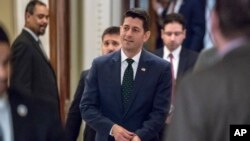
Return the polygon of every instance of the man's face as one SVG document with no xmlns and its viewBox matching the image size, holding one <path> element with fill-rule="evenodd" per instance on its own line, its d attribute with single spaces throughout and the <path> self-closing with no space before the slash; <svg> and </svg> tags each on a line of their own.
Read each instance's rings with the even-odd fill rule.
<svg viewBox="0 0 250 141">
<path fill-rule="evenodd" d="M 48 24 L 48 20 L 49 16 L 47 7 L 46 7 L 42 5 L 36 5 L 34 9 L 33 15 L 31 15 L 31 14 L 27 12 L 25 16 L 26 18 L 26 26 L 32 30 L 37 36 L 43 35 L 45 32 L 46 28 Z"/>
<path fill-rule="evenodd" d="M 7 90 L 7 86 L 9 71 L 10 54 L 10 49 L 8 44 L 6 43 L 1 43 L 0 41 L 0 95 Z"/>
<path fill-rule="evenodd" d="M 184 30 L 181 24 L 176 22 L 171 22 L 173 23 L 169 23 L 164 26 L 164 30 L 163 28 L 161 32 L 161 37 L 165 46 L 167 46 L 167 47 L 171 52 L 173 51 L 181 45 L 182 45 L 184 38 L 185 40 L 186 34 L 186 30 Z"/>
<path fill-rule="evenodd" d="M 145 32 L 143 28 L 143 22 L 142 20 L 138 18 L 126 17 L 124 20 L 123 24 L 120 28 L 121 38 L 122 47 L 124 50 L 133 51 L 137 51 L 142 48 L 143 44 L 143 43 L 147 41 L 150 35 L 150 33 L 149 31 Z"/>
<path fill-rule="evenodd" d="M 109 53 L 113 52 L 120 49 L 121 47 L 121 39 L 119 34 L 107 34 L 105 35 L 104 35 L 102 43 L 102 54 L 105 55 Z"/>
</svg>

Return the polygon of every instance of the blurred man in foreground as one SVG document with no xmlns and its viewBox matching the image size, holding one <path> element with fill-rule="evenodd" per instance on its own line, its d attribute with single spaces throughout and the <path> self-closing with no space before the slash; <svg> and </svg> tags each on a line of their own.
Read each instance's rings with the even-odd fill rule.
<svg viewBox="0 0 250 141">
<path fill-rule="evenodd" d="M 0 29 L 0 140 L 3 141 L 63 141 L 63 133 L 60 118 L 57 112 L 58 109 L 53 105 L 53 103 L 32 97 L 17 90 L 12 88 L 8 89 L 8 77 L 10 73 L 10 60 L 11 58 L 10 43 L 8 38 L 1 26 Z"/>
<path fill-rule="evenodd" d="M 212 33 L 215 40 L 215 44 L 218 49 L 218 54 L 221 58 L 215 65 L 186 77 L 177 93 L 177 101 L 176 109 L 170 129 L 169 134 L 166 138 L 167 141 L 181 141 L 185 140 L 200 141 L 230 141 L 230 125 L 235 124 L 250 124 L 250 114 L 249 109 L 250 97 L 249 93 L 250 89 L 249 85 L 250 81 L 250 45 L 249 41 L 250 37 L 250 14 L 249 9 L 250 5 L 250 1 L 246 0 L 217 0 L 212 15 Z"/>
</svg>

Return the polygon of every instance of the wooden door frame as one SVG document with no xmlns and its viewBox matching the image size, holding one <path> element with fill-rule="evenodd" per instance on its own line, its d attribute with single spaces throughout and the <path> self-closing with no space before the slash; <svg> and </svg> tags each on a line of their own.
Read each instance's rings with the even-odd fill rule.
<svg viewBox="0 0 250 141">
<path fill-rule="evenodd" d="M 50 35 L 49 33 L 50 41 L 50 53 L 51 63 L 56 73 L 58 85 L 60 100 L 60 109 L 62 121 L 65 122 L 65 116 L 66 112 L 65 107 L 65 102 L 69 99 L 70 87 L 70 1 L 66 0 L 49 0 L 49 4 L 50 26 Z"/>
</svg>

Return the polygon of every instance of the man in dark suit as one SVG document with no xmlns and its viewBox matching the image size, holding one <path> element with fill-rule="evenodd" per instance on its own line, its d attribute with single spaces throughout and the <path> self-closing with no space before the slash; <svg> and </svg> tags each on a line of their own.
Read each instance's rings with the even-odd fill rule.
<svg viewBox="0 0 250 141">
<path fill-rule="evenodd" d="M 214 65 L 191 75 L 184 79 L 177 94 L 177 99 L 176 108 L 172 124 L 170 125 L 169 134 L 166 140 L 169 141 L 181 141 L 185 140 L 200 141 L 218 141 L 241 140 L 245 140 L 244 137 L 230 139 L 230 125 L 237 124 L 250 124 L 250 114 L 249 109 L 250 97 L 249 93 L 250 89 L 249 85 L 250 81 L 250 45 L 249 41 L 250 37 L 250 12 L 249 14 L 250 1 L 242 0 L 217 0 L 211 17 L 212 23 L 211 27 L 213 36 L 215 40 L 216 47 L 218 47 L 218 52 L 221 59 Z M 238 16 L 234 16 L 236 12 Z"/>
<path fill-rule="evenodd" d="M 0 114 L 1 112 L 0 121 L 0 140 L 3 141 L 59 141 L 63 140 L 62 132 L 62 128 L 59 116 L 57 113 L 57 109 L 49 102 L 34 98 L 27 95 L 22 94 L 18 91 L 12 89 L 8 89 L 9 64 L 11 56 L 10 45 L 9 41 L 6 34 L 0 26 Z"/>
<path fill-rule="evenodd" d="M 79 132 L 82 121 L 80 110 L 79 106 L 82 95 L 84 91 L 86 77 L 89 71 L 90 70 L 86 70 L 81 73 L 81 75 L 80 80 L 75 94 L 74 99 L 71 106 L 70 107 L 66 124 L 66 133 L 67 141 L 76 141 L 79 134 Z M 103 55 L 113 52 L 120 49 L 121 48 L 120 33 L 120 28 L 115 26 L 111 26 L 104 31 L 102 35 L 102 45 L 101 49 Z M 84 131 L 83 138 L 84 141 L 94 141 L 95 139 L 95 130 L 90 127 L 90 126 L 86 124 Z"/>
<path fill-rule="evenodd" d="M 199 55 L 195 52 L 187 49 L 182 46 L 184 41 L 186 37 L 186 32 L 185 23 L 184 19 L 182 15 L 173 13 L 166 16 L 165 20 L 162 27 L 161 33 L 161 37 L 163 41 L 164 45 L 162 48 L 156 50 L 155 53 L 158 56 L 170 62 L 170 56 L 168 55 L 172 54 L 173 58 L 172 59 L 174 75 L 174 79 L 180 79 L 188 70 L 192 69 L 195 63 L 198 56 Z"/>
<path fill-rule="evenodd" d="M 182 78 L 188 71 L 192 70 L 192 69 L 195 64 L 198 54 L 195 52 L 187 49 L 182 46 L 183 42 L 186 37 L 186 33 L 185 22 L 183 16 L 179 14 L 174 13 L 166 16 L 161 30 L 161 37 L 163 41 L 164 45 L 162 48 L 156 50 L 155 53 L 158 56 L 170 62 L 172 70 L 172 92 L 171 107 L 169 113 L 169 115 L 166 121 L 166 125 L 162 131 L 160 137 L 161 135 L 161 138 L 166 134 L 168 125 L 171 121 L 171 117 L 172 117 L 175 105 L 175 89 Z"/>
<path fill-rule="evenodd" d="M 149 26 L 149 17 L 145 10 L 134 8 L 129 10 L 125 13 L 123 23 L 120 29 L 122 49 L 108 55 L 97 58 L 93 61 L 92 67 L 86 79 L 85 90 L 83 94 L 80 106 L 82 118 L 97 132 L 95 140 L 100 141 L 124 140 L 125 141 L 158 141 L 159 137 L 158 134 L 163 125 L 166 118 L 170 103 L 171 83 L 171 72 L 169 63 L 142 49 L 143 43 L 147 41 L 150 35 Z"/>
<path fill-rule="evenodd" d="M 25 26 L 21 34 L 17 37 L 12 46 L 12 52 L 13 56 L 12 61 L 12 74 L 10 82 L 11 87 L 25 94 L 32 95 L 38 98 L 53 102 L 59 109 L 59 101 L 56 77 L 51 65 L 46 54 L 42 45 L 39 39 L 39 36 L 44 34 L 48 23 L 48 10 L 45 4 L 39 1 L 30 1 L 27 6 L 25 12 Z"/>
</svg>

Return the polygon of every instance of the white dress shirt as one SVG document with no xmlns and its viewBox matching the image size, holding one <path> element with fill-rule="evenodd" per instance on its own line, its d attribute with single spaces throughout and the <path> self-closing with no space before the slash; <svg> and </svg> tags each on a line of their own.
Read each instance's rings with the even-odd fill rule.
<svg viewBox="0 0 250 141">
<path fill-rule="evenodd" d="M 125 54 L 121 48 L 121 84 L 122 84 L 124 73 L 128 65 L 127 61 L 125 60 L 128 58 Z M 135 80 L 136 72 L 138 67 L 139 61 L 141 55 L 141 51 L 137 54 L 132 58 L 130 58 L 134 60 L 134 61 L 132 65 L 133 71 L 133 77 Z"/>
<path fill-rule="evenodd" d="M 125 60 L 128 58 L 125 54 L 121 48 L 121 85 L 122 83 L 124 74 L 126 69 L 128 65 L 127 61 Z M 141 49 L 140 52 L 137 54 L 132 58 L 130 58 L 134 60 L 134 61 L 132 65 L 133 71 L 133 77 L 135 80 L 136 72 L 138 67 L 139 61 L 141 54 Z M 112 132 L 113 126 L 110 131 L 109 135 L 113 136 Z"/>
<path fill-rule="evenodd" d="M 177 77 L 178 68 L 179 66 L 180 54 L 182 46 L 180 46 L 172 52 L 173 58 L 173 63 L 174 75 L 175 81 Z M 166 48 L 168 47 L 164 46 L 163 53 L 163 59 L 168 61 L 169 63 L 170 61 L 169 55 L 171 52 Z"/>
<path fill-rule="evenodd" d="M 13 141 L 13 131 L 12 122 L 11 111 L 10 106 L 8 101 L 8 97 L 6 93 L 5 93 L 1 96 L 0 97 L 0 125 L 2 129 L 3 135 L 3 141 Z"/>
</svg>

